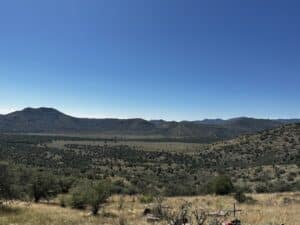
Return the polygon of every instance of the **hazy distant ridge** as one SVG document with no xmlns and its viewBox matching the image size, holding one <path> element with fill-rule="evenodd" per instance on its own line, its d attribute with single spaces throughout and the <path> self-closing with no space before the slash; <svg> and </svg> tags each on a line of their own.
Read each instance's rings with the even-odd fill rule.
<svg viewBox="0 0 300 225">
<path fill-rule="evenodd" d="M 158 135 L 166 137 L 186 137 L 214 139 L 228 138 L 247 133 L 254 133 L 261 130 L 274 128 L 289 123 L 300 122 L 300 119 L 285 120 L 287 119 L 274 120 L 260 119 L 242 117 L 227 120 L 217 119 L 209 119 L 198 121 L 185 121 L 179 122 L 159 120 L 153 120 L 149 121 L 142 119 L 96 119 L 78 118 L 70 116 L 51 108 L 25 108 L 25 109 L 4 115 L 0 115 L 0 131 L 2 132 L 55 133 L 94 133 L 114 135 Z"/>
</svg>

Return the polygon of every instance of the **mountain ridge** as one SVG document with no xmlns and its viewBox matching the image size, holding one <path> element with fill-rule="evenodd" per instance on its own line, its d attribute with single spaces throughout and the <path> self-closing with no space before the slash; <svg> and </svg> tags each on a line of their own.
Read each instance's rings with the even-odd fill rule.
<svg viewBox="0 0 300 225">
<path fill-rule="evenodd" d="M 242 119 L 248 119 L 267 120 L 274 121 L 287 122 L 296 123 L 300 122 L 300 118 L 292 118 L 288 119 L 284 118 L 273 119 L 267 118 L 258 118 L 246 116 L 234 117 L 227 119 L 218 118 L 214 119 L 209 119 L 205 118 L 201 120 L 185 120 L 177 121 L 173 120 L 155 119 L 149 119 L 149 120 L 138 117 L 134 118 L 122 118 L 106 117 L 102 118 L 90 117 L 82 117 L 74 116 L 64 113 L 61 111 L 55 108 L 42 106 L 43 107 L 26 107 L 22 110 L 18 110 L 4 114 L 0 114 L 0 116 L 5 116 L 20 112 L 38 111 L 43 112 L 54 112 L 62 114 L 67 116 L 70 117 L 78 119 L 101 120 L 107 119 L 122 120 L 126 120 L 139 119 L 151 122 L 179 122 L 188 122 L 199 123 L 204 124 L 204 123 L 208 124 L 212 124 L 217 123 L 217 124 L 221 123 L 225 123 L 229 121 L 232 121 Z"/>
<path fill-rule="evenodd" d="M 63 113 L 56 109 L 46 107 L 34 108 L 28 107 L 22 110 L 9 113 L 4 115 L 0 115 L 0 132 L 49 133 L 88 133 L 86 132 L 113 135 L 158 135 L 166 137 L 188 137 L 214 139 L 225 139 L 234 137 L 243 134 L 250 134 L 267 129 L 271 129 L 282 125 L 296 122 L 300 122 L 298 119 L 280 119 L 276 120 L 251 118 L 247 117 L 239 117 L 226 120 L 220 119 L 207 119 L 195 121 L 182 121 L 178 122 L 174 121 L 156 120 L 147 120 L 139 118 L 126 119 L 106 118 L 101 119 L 93 118 L 84 118 L 74 117 Z"/>
</svg>

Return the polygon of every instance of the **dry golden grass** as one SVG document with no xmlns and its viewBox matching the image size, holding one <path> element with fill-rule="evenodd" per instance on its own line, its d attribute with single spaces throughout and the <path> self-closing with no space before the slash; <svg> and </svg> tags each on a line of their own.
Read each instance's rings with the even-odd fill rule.
<svg viewBox="0 0 300 225">
<path fill-rule="evenodd" d="M 251 225 L 279 225 L 283 224 L 288 225 L 300 225 L 300 193 L 285 193 L 283 194 L 253 194 L 252 197 L 258 201 L 254 204 L 237 204 L 237 208 L 242 210 L 241 212 L 237 213 L 237 217 L 241 220 L 242 224 Z M 224 209 L 232 209 L 235 201 L 232 197 L 228 196 L 199 196 L 201 197 L 174 198 L 168 199 L 169 205 L 180 205 L 180 201 L 183 199 L 190 202 L 195 206 L 211 211 L 216 211 Z M 225 219 L 233 219 L 231 215 L 231 217 Z"/>
<path fill-rule="evenodd" d="M 120 220 L 125 221 L 125 224 L 136 225 L 144 225 L 148 224 L 145 217 L 142 214 L 144 209 L 150 205 L 141 204 L 136 196 L 131 197 L 127 196 L 123 198 L 124 204 L 120 196 L 113 196 L 105 206 L 98 217 L 91 216 L 88 211 L 80 211 L 67 208 L 62 208 L 56 205 L 38 204 L 13 203 L 9 209 L 0 211 L 0 225 L 119 225 Z M 243 225 L 278 225 L 282 224 L 289 225 L 300 225 L 300 193 L 284 193 L 282 194 L 256 194 L 251 196 L 258 201 L 254 204 L 238 204 L 237 207 L 243 211 L 237 214 Z M 183 197 L 169 198 L 163 203 L 173 208 L 179 207 L 185 201 L 191 202 L 194 207 L 201 208 L 210 211 L 215 211 L 223 209 L 231 209 L 235 200 L 229 196 L 200 196 L 196 197 Z M 164 221 L 156 224 L 166 224 Z"/>
</svg>

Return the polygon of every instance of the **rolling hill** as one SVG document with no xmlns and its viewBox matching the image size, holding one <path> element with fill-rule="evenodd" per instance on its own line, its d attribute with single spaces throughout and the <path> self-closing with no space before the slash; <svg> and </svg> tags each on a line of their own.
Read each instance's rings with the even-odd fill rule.
<svg viewBox="0 0 300 225">
<path fill-rule="evenodd" d="M 207 146 L 207 151 L 200 152 L 208 157 L 209 156 L 214 159 L 219 160 L 218 164 L 222 164 L 222 162 L 226 162 L 227 165 L 239 165 L 243 167 L 245 165 L 263 165 L 282 164 L 299 163 L 300 157 L 299 151 L 300 147 L 300 123 L 296 123 L 280 126 L 280 127 L 263 131 L 250 135 L 243 135 L 230 140 L 218 142 Z"/>
</svg>

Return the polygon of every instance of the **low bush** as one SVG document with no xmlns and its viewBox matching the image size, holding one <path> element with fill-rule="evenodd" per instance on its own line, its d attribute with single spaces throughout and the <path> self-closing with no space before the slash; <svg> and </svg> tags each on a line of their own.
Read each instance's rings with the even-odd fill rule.
<svg viewBox="0 0 300 225">
<path fill-rule="evenodd" d="M 266 184 L 260 184 L 256 186 L 255 191 L 258 193 L 265 193 L 269 192 L 270 187 Z"/>
<path fill-rule="evenodd" d="M 92 182 L 84 183 L 79 185 L 71 191 L 71 205 L 73 208 L 82 209 L 86 208 L 86 206 L 90 206 L 92 211 L 92 214 L 95 215 L 97 214 L 100 208 L 101 204 L 103 204 L 111 194 L 110 188 L 110 184 L 108 182 L 104 181 L 98 181 L 96 182 Z"/>
<path fill-rule="evenodd" d="M 31 193 L 32 197 L 33 197 L 35 202 L 39 202 L 42 198 L 48 200 L 51 198 L 56 196 L 60 191 L 60 189 L 58 183 L 56 179 L 52 174 L 44 172 L 36 172 L 36 173 L 32 175 L 31 182 L 30 181 Z"/>
<path fill-rule="evenodd" d="M 86 206 L 87 198 L 85 192 L 87 187 L 86 184 L 79 184 L 79 185 L 72 189 L 71 191 L 70 204 L 72 208 L 79 209 L 84 209 Z"/>
<path fill-rule="evenodd" d="M 150 194 L 144 194 L 146 195 L 142 195 L 139 197 L 139 201 L 144 204 L 152 203 L 154 200 L 154 196 Z"/>
<path fill-rule="evenodd" d="M 235 200 L 239 203 L 242 203 L 253 204 L 257 201 L 250 196 L 248 196 L 241 190 L 237 190 L 235 194 L 234 195 Z"/>
<path fill-rule="evenodd" d="M 243 192 L 239 190 L 240 191 L 237 191 L 234 195 L 235 200 L 240 203 L 242 203 L 246 202 L 247 198 L 247 196 L 243 193 L 245 192 Z"/>
<path fill-rule="evenodd" d="M 100 208 L 100 205 L 104 203 L 107 200 L 111 193 L 110 190 L 110 185 L 109 183 L 105 181 L 100 181 L 102 182 L 94 182 L 91 184 L 87 190 L 86 194 L 87 196 L 86 198 L 87 204 L 91 206 L 92 211 L 93 215 L 96 215 L 98 212 Z"/>
<path fill-rule="evenodd" d="M 69 196 L 64 195 L 60 195 L 58 199 L 59 199 L 59 205 L 62 207 L 67 207 L 67 205 L 68 205 L 70 201 L 68 197 Z"/>
<path fill-rule="evenodd" d="M 1 204 L 1 200 L 9 200 L 14 198 L 16 193 L 16 192 L 14 189 L 14 178 L 12 170 L 9 165 L 10 164 L 6 163 L 0 162 L 0 172 L 1 170 L 0 177 L 0 202 Z"/>
<path fill-rule="evenodd" d="M 232 193 L 234 189 L 234 187 L 230 178 L 226 176 L 222 175 L 214 178 L 213 179 L 208 185 L 208 189 L 212 192 L 218 195 L 226 195 Z"/>
</svg>

